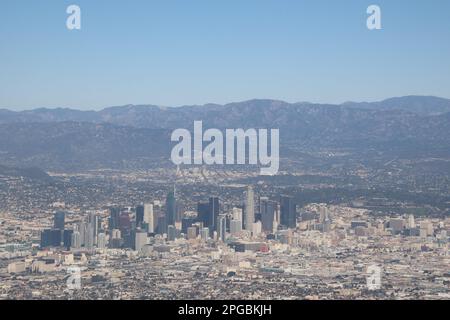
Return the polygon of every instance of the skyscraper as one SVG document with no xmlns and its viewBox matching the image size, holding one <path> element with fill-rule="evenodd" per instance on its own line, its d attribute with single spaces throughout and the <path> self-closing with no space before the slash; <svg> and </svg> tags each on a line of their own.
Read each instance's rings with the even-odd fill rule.
<svg viewBox="0 0 450 320">
<path fill-rule="evenodd" d="M 124 211 L 120 213 L 119 221 L 119 225 L 118 227 L 121 233 L 121 237 L 123 241 L 123 246 L 127 248 L 135 247 L 134 246 L 134 242 L 135 240 L 133 232 L 133 227 L 130 216 L 129 212 L 125 211 Z"/>
<path fill-rule="evenodd" d="M 187 234 L 187 232 L 188 228 L 192 226 L 196 221 L 196 219 L 191 217 L 186 217 L 182 219 L 182 223 L 181 232 L 185 234 Z"/>
<path fill-rule="evenodd" d="M 296 205 L 294 202 L 293 198 L 288 196 L 282 196 L 280 201 L 281 207 L 281 223 L 284 227 L 291 228 L 296 228 Z"/>
<path fill-rule="evenodd" d="M 98 215 L 94 212 L 90 212 L 88 218 L 88 226 L 90 241 L 92 241 L 92 246 L 97 245 L 97 238 L 99 227 L 99 220 Z"/>
<path fill-rule="evenodd" d="M 77 224 L 77 231 L 79 232 L 80 236 L 80 247 L 84 246 L 86 242 L 86 226 L 85 222 L 82 221 Z"/>
<path fill-rule="evenodd" d="M 410 214 L 408 217 L 408 228 L 413 229 L 411 228 L 415 228 L 416 224 L 415 223 L 414 215 Z"/>
<path fill-rule="evenodd" d="M 141 226 L 144 221 L 144 206 L 142 205 L 138 205 L 135 210 L 136 212 L 136 226 L 139 227 Z"/>
<path fill-rule="evenodd" d="M 147 246 L 148 239 L 147 234 L 145 231 L 141 230 L 138 230 L 136 231 L 134 248 L 136 251 L 140 251 L 146 244 Z"/>
<path fill-rule="evenodd" d="M 241 232 L 242 230 L 242 221 L 238 220 L 232 220 L 230 223 L 230 233 L 233 235 L 235 235 Z"/>
<path fill-rule="evenodd" d="M 254 202 L 254 194 L 253 187 L 249 186 L 247 192 L 247 198 L 245 212 L 245 230 L 252 231 L 253 225 L 255 221 Z"/>
<path fill-rule="evenodd" d="M 157 224 L 157 218 L 156 214 L 154 210 L 153 204 L 145 204 L 144 207 L 144 215 L 143 220 L 148 226 L 148 230 L 146 230 L 150 233 L 154 233 L 156 232 Z"/>
<path fill-rule="evenodd" d="M 175 187 L 174 190 L 170 192 L 169 193 L 166 200 L 166 217 L 167 225 L 175 225 L 175 223 L 177 219 L 177 204 L 176 202 Z"/>
<path fill-rule="evenodd" d="M 70 249 L 71 245 L 72 236 L 73 232 L 73 230 L 64 230 L 63 233 L 63 243 L 65 248 Z"/>
<path fill-rule="evenodd" d="M 129 233 L 131 230 L 132 229 L 131 224 L 130 216 L 129 216 L 128 212 L 122 212 L 120 215 L 119 219 L 118 228 L 119 229 L 121 230 L 122 235 Z"/>
<path fill-rule="evenodd" d="M 197 208 L 197 222 L 202 222 L 205 227 L 210 227 L 209 222 L 210 219 L 209 218 L 210 207 L 209 203 L 198 203 Z"/>
<path fill-rule="evenodd" d="M 94 231 L 91 224 L 89 222 L 86 227 L 85 238 L 84 244 L 87 249 L 92 249 L 94 246 Z"/>
<path fill-rule="evenodd" d="M 57 247 L 61 246 L 62 242 L 62 231 L 59 229 L 46 229 L 41 232 L 41 237 L 40 246 L 41 248 L 50 247 Z"/>
<path fill-rule="evenodd" d="M 161 234 L 167 233 L 168 224 L 167 223 L 167 217 L 163 215 L 158 217 L 157 229 L 157 233 L 163 235 Z"/>
<path fill-rule="evenodd" d="M 97 246 L 99 249 L 103 249 L 106 248 L 106 237 L 105 233 L 99 233 L 98 235 Z"/>
<path fill-rule="evenodd" d="M 179 231 L 174 227 L 176 226 L 169 225 L 168 227 L 167 236 L 167 240 L 169 241 L 173 241 L 178 237 Z"/>
<path fill-rule="evenodd" d="M 110 230 L 119 229 L 119 228 L 120 208 L 116 207 L 111 207 L 113 208 L 110 208 L 109 229 Z"/>
<path fill-rule="evenodd" d="M 65 226 L 65 212 L 61 211 L 57 211 L 54 215 L 54 229 L 64 230 Z"/>
<path fill-rule="evenodd" d="M 323 223 L 329 219 L 328 210 L 327 206 L 321 206 L 319 209 L 319 223 Z"/>
<path fill-rule="evenodd" d="M 225 241 L 226 231 L 226 216 L 222 215 L 217 217 L 217 227 L 216 232 L 217 230 L 218 239 L 222 241 Z"/>
<path fill-rule="evenodd" d="M 208 227 L 210 227 L 210 230 L 217 230 L 219 212 L 220 208 L 219 198 L 217 197 L 210 197 L 209 200 L 209 214 Z"/>
<path fill-rule="evenodd" d="M 80 233 L 79 231 L 74 231 L 71 236 L 71 248 L 76 249 L 77 249 L 81 248 L 81 244 Z"/>
<path fill-rule="evenodd" d="M 267 198 L 260 198 L 260 208 L 261 214 L 262 230 L 269 233 L 273 232 L 274 223 L 275 217 L 275 213 L 276 203 L 272 201 L 271 201 Z"/>
</svg>

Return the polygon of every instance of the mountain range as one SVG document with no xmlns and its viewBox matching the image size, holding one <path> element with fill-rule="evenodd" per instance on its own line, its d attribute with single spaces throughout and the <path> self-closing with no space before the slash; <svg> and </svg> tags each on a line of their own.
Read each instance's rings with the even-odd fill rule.
<svg viewBox="0 0 450 320">
<path fill-rule="evenodd" d="M 378 111 L 402 111 L 423 116 L 438 115 L 450 112 L 450 100 L 431 96 L 408 96 L 388 99 L 378 102 L 347 102 L 339 105 L 325 104 L 317 104 L 304 102 L 291 104 L 286 102 L 274 100 L 253 100 L 223 105 L 213 104 L 208 104 L 200 106 L 162 107 L 151 105 L 130 105 L 106 108 L 99 111 L 86 111 L 64 108 L 57 108 L 53 109 L 41 108 L 24 111 L 13 111 L 6 109 L 0 109 L 0 123 L 59 122 L 67 121 L 101 123 L 107 123 L 137 127 L 154 128 L 172 128 L 180 126 L 180 119 L 185 119 L 188 114 L 191 121 L 197 117 L 211 118 L 216 114 L 227 114 L 231 111 L 231 116 L 236 113 L 240 113 L 241 109 L 263 113 L 286 109 L 303 110 L 324 108 L 345 109 L 356 109 Z"/>
<path fill-rule="evenodd" d="M 148 166 L 170 157 L 171 144 L 170 139 L 171 131 L 176 128 L 192 129 L 194 120 L 202 120 L 205 128 L 280 128 L 281 156 L 295 156 L 300 151 L 319 148 L 332 149 L 350 149 L 355 152 L 371 150 L 406 157 L 450 157 L 450 100 L 436 97 L 410 96 L 370 103 L 349 102 L 339 105 L 305 103 L 291 103 L 275 100 L 253 100 L 224 105 L 210 104 L 201 106 L 161 107 L 150 105 L 112 107 L 97 111 L 84 111 L 68 109 L 38 109 L 16 112 L 4 109 L 0 110 L 0 163 L 12 166 L 36 166 L 49 170 L 75 170 L 101 168 L 120 168 L 130 165 Z"/>
</svg>

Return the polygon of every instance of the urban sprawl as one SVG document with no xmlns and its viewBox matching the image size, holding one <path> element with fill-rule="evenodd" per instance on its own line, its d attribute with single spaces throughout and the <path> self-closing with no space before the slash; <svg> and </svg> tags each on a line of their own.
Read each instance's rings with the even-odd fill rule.
<svg viewBox="0 0 450 320">
<path fill-rule="evenodd" d="M 450 279 L 448 247 L 449 218 L 415 217 L 412 213 L 395 216 L 370 215 L 370 210 L 353 206 L 309 203 L 303 206 L 297 205 L 293 197 L 283 194 L 269 198 L 258 193 L 258 186 L 242 186 L 241 201 L 211 195 L 196 203 L 196 210 L 184 210 L 174 184 L 166 196 L 130 206 L 116 205 L 83 212 L 69 208 L 62 202 L 52 203 L 53 212 L 33 219 L 25 219 L 3 212 L 0 217 L 0 297 L 6 299 L 252 299 L 448 299 Z"/>
</svg>

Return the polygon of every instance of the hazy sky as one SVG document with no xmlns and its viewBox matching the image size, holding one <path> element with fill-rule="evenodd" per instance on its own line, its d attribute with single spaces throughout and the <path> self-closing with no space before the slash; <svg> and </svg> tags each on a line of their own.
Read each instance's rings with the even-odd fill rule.
<svg viewBox="0 0 450 320">
<path fill-rule="evenodd" d="M 282 99 L 290 102 L 303 101 L 338 103 L 350 100 L 377 100 L 393 96 L 420 94 L 450 97 L 450 0 L 397 0 L 393 1 L 333 0 L 119 0 L 41 0 L 37 1 L 1 0 L 0 5 L 0 107 L 18 110 L 39 107 L 71 107 L 85 109 L 98 109 L 108 106 L 130 104 L 152 104 L 175 106 L 187 104 L 222 103 L 258 98 Z M 71 4 L 80 5 L 82 12 L 82 30 L 70 32 L 66 27 L 66 7 Z M 366 26 L 367 6 L 378 3 L 382 10 L 382 31 L 369 31 Z"/>
</svg>

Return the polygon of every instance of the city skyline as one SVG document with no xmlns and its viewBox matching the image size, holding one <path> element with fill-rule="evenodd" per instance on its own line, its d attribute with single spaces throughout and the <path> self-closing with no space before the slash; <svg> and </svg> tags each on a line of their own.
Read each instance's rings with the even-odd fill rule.
<svg viewBox="0 0 450 320">
<path fill-rule="evenodd" d="M 210 196 L 205 218 L 200 204 L 196 216 L 185 207 L 183 215 L 178 215 L 173 225 L 167 225 L 173 193 L 169 192 L 165 199 L 155 194 L 147 194 L 145 203 L 131 205 L 134 201 L 124 199 L 125 203 L 74 213 L 75 206 L 55 203 L 54 215 L 27 220 L 25 230 L 33 226 L 51 225 L 53 220 L 54 228 L 41 230 L 39 249 L 34 235 L 31 244 L 0 246 L 0 258 L 10 260 L 3 274 L 43 280 L 41 290 L 18 292 L 16 297 L 90 299 L 93 294 L 104 299 L 147 297 L 153 299 L 168 298 L 185 299 L 194 297 L 198 299 L 227 299 L 232 289 L 235 299 L 284 299 L 293 297 L 309 300 L 326 299 L 392 299 L 392 293 L 398 298 L 413 299 L 423 296 L 427 299 L 447 299 L 449 294 L 445 288 L 446 266 L 446 252 L 448 248 L 448 217 L 436 217 L 418 214 L 372 215 L 370 209 L 342 204 L 310 203 L 298 206 L 291 195 L 279 194 L 260 184 L 255 191 L 258 201 L 254 202 L 252 185 L 240 188 L 251 192 L 250 196 L 240 191 L 234 196 L 228 192 L 217 198 L 206 192 L 198 204 Z M 145 219 L 146 206 L 156 209 L 157 221 L 164 221 L 154 233 Z M 192 201 L 192 196 L 197 192 L 187 191 L 185 185 L 180 189 L 181 204 Z M 238 284 L 250 280 L 259 293 L 250 295 Z M 260 228 L 268 211 L 272 210 L 272 228 Z M 0 213 L 0 218 L 12 224 L 17 218 Z M 140 281 L 124 278 L 123 272 L 139 277 Z M 427 276 L 431 271 L 434 279 L 444 279 L 428 283 Z M 255 204 L 257 214 L 245 212 Z M 250 223 L 255 224 L 251 230 L 243 227 Z M 414 284 L 408 283 L 409 276 L 414 276 Z M 407 265 L 410 270 L 407 275 L 403 271 Z M 202 273 L 205 278 L 197 278 L 196 273 Z M 219 224 L 214 225 L 215 217 L 219 217 Z M 158 290 L 156 286 L 163 286 L 166 290 Z M 5 230 L 0 224 L 0 235 Z M 275 205 L 269 210 L 268 203 Z M 6 283 L 15 283 L 13 278 Z M 186 285 L 193 288 L 186 291 Z M 294 216 L 291 209 L 292 200 Z"/>
<path fill-rule="evenodd" d="M 254 316 L 275 316 L 289 304 L 299 311 L 298 300 L 450 300 L 450 40 L 450 0 L 364 0 L 134 0 L 130 1 L 88 0 L 2 0 L 0 10 L 0 300 L 147 300 L 152 311 L 164 299 L 163 314 L 181 317 Z"/>
</svg>

